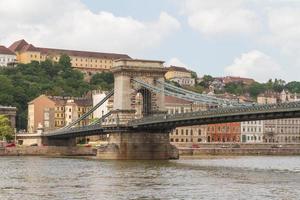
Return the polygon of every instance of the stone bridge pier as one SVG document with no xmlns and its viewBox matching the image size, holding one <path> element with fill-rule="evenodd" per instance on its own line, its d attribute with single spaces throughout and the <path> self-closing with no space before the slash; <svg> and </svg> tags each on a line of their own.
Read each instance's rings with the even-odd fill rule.
<svg viewBox="0 0 300 200">
<path fill-rule="evenodd" d="M 113 123 L 111 125 L 118 125 L 126 127 L 130 121 L 136 119 L 150 115 L 156 115 L 162 113 L 166 113 L 165 104 L 165 100 L 164 87 L 157 82 L 164 82 L 164 75 L 168 69 L 164 67 L 162 61 L 125 59 L 121 59 L 114 62 L 114 65 L 111 70 L 114 75 L 114 99 L 112 115 L 107 120 Z M 165 159 L 178 158 L 178 152 L 176 148 L 169 143 L 169 130 L 139 130 L 132 128 L 121 131 L 112 131 L 109 134 L 109 144 L 106 146 L 98 150 L 98 157 L 104 159 Z M 136 83 L 134 79 L 142 80 L 148 84 L 152 85 L 161 89 L 161 92 L 156 93 Z"/>
<path fill-rule="evenodd" d="M 159 131 L 151 132 L 144 130 L 146 131 L 137 131 L 115 132 L 109 134 L 109 144 L 103 147 L 100 147 L 97 151 L 97 157 L 101 159 L 106 159 L 129 160 L 157 160 L 178 159 L 179 155 L 178 149 L 174 146 L 170 144 L 169 139 L 169 132 L 163 131 Z"/>
<path fill-rule="evenodd" d="M 46 146 L 76 146 L 76 139 L 75 137 L 65 138 L 58 138 L 46 137 L 42 137 L 41 141 L 41 145 Z"/>
</svg>

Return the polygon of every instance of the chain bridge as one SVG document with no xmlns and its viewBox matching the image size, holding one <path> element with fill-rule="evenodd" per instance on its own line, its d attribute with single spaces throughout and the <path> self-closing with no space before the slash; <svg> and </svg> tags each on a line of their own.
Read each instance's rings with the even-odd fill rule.
<svg viewBox="0 0 300 200">
<path fill-rule="evenodd" d="M 90 110 L 78 119 L 65 127 L 51 132 L 47 132 L 43 134 L 42 141 L 43 145 L 75 145 L 75 138 L 85 136 L 99 135 L 103 134 L 107 135 L 109 141 L 108 145 L 98 149 L 98 157 L 105 159 L 169 159 L 178 157 L 178 152 L 176 148 L 169 143 L 169 132 L 173 129 L 177 127 L 183 126 L 245 121 L 300 117 L 300 102 L 261 105 L 242 103 L 236 101 L 218 98 L 208 95 L 200 94 L 174 86 L 165 82 L 164 75 L 167 70 L 163 65 L 163 61 L 121 59 L 115 62 L 112 71 L 114 74 L 114 89 L 108 93 L 106 97 Z M 164 102 L 165 95 L 172 96 L 190 101 L 212 105 L 216 108 L 205 111 L 175 114 L 167 114 Z M 113 98 L 113 109 L 101 118 L 86 126 L 78 126 L 79 122 L 89 116 L 109 98 Z M 142 98 L 141 104 L 138 103 L 137 98 L 140 94 Z"/>
</svg>

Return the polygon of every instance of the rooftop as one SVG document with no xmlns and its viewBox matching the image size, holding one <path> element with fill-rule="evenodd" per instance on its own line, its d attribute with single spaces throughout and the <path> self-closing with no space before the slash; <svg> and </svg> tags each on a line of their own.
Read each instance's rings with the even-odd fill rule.
<svg viewBox="0 0 300 200">
<path fill-rule="evenodd" d="M 175 97 L 171 96 L 165 96 L 165 102 L 166 106 L 169 104 L 191 104 L 194 102 L 185 100 Z"/>
<path fill-rule="evenodd" d="M 8 48 L 7 48 L 4 46 L 0 45 L 0 54 L 11 55 L 15 55 L 15 53 Z"/>
<path fill-rule="evenodd" d="M 128 55 L 124 54 L 108 53 L 97 52 L 83 51 L 74 50 L 58 49 L 52 48 L 36 47 L 33 45 L 28 43 L 23 39 L 13 43 L 9 48 L 10 50 L 14 52 L 21 51 L 35 51 L 45 55 L 58 54 L 66 54 L 70 56 L 79 57 L 88 57 L 95 58 L 114 59 L 131 59 Z"/>
<path fill-rule="evenodd" d="M 186 72 L 190 73 L 190 71 L 183 67 L 176 66 L 172 66 L 172 65 L 167 69 L 170 71 L 177 71 Z"/>
</svg>

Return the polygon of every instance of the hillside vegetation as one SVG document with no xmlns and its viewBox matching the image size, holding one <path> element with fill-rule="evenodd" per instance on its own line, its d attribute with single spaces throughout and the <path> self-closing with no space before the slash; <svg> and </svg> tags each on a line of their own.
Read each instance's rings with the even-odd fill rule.
<svg viewBox="0 0 300 200">
<path fill-rule="evenodd" d="M 97 74 L 92 77 L 90 82 L 86 82 L 84 79 L 84 74 L 79 71 L 72 68 L 70 57 L 63 55 L 60 58 L 59 62 L 54 62 L 50 60 L 46 60 L 45 62 L 34 62 L 27 64 L 20 64 L 15 68 L 8 68 L 0 70 L 0 105 L 15 106 L 18 108 L 17 121 L 17 129 L 26 129 L 27 121 L 27 106 L 30 101 L 42 94 L 57 96 L 72 96 L 79 97 L 84 95 L 89 91 L 95 89 L 103 89 L 108 90 L 112 88 L 113 84 L 113 77 L 111 73 L 107 73 Z"/>
</svg>

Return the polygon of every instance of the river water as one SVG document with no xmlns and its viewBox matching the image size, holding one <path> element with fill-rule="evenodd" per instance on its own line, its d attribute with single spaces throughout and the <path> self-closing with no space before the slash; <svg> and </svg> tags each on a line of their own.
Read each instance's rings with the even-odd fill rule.
<svg viewBox="0 0 300 200">
<path fill-rule="evenodd" d="M 46 200 L 101 199 L 198 199 L 220 199 L 224 200 L 245 199 L 256 199 L 285 200 L 300 199 L 300 157 L 241 157 L 219 158 L 185 159 L 170 161 L 105 161 L 69 158 L 22 157 L 0 157 L 0 200 Z"/>
</svg>

